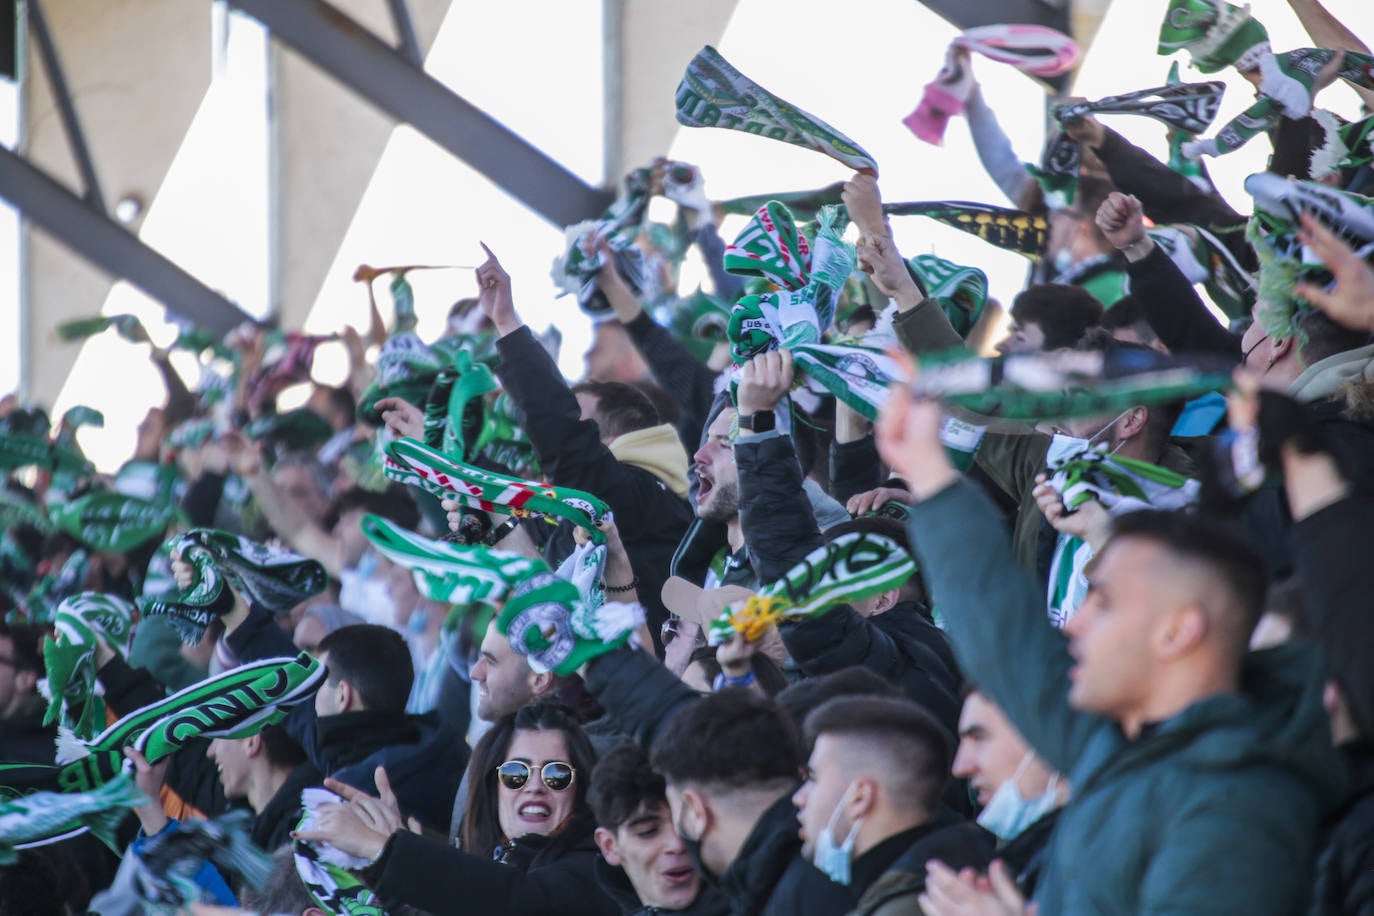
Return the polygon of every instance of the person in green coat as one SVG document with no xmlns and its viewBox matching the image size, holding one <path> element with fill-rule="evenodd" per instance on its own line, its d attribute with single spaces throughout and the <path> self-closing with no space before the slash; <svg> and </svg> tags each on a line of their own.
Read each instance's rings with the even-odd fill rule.
<svg viewBox="0 0 1374 916">
<path fill-rule="evenodd" d="M 966 675 L 997 703 L 1044 761 L 1069 779 L 1075 795 L 1060 815 L 1034 901 L 1042 913 L 1302 913 L 1311 887 L 1318 818 L 1341 798 L 1342 773 L 1321 701 L 1324 676 L 1319 652 L 1296 644 L 1249 654 L 1248 639 L 1262 607 L 1266 584 L 1261 560 L 1230 533 L 1194 516 L 1148 511 L 1123 516 L 1092 571 L 1087 601 L 1061 634 L 1046 621 L 1040 589 L 1019 565 L 993 506 L 951 464 L 939 440 L 940 408 L 895 387 L 879 423 L 878 444 L 885 460 L 912 486 L 911 538 Z M 928 915 L 963 912 L 961 898 L 988 894 L 947 869 L 932 865 L 933 882 L 921 904 Z"/>
</svg>

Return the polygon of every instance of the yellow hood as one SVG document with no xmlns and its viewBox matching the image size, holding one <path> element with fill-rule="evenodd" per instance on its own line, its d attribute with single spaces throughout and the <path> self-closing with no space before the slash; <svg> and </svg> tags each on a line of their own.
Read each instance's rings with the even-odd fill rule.
<svg viewBox="0 0 1374 916">
<path fill-rule="evenodd" d="M 630 432 L 617 437 L 608 446 L 614 457 L 623 463 L 649 471 L 667 486 L 676 495 L 685 497 L 688 491 L 687 471 L 689 463 L 688 456 L 673 426 L 669 424 L 662 424 L 654 427 Z"/>
</svg>

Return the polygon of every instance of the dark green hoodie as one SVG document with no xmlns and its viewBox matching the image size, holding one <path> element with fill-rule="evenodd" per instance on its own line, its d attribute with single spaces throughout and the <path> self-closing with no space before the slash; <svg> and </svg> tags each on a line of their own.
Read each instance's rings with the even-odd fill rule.
<svg viewBox="0 0 1374 916">
<path fill-rule="evenodd" d="M 1071 709 L 1067 699 L 1071 661 L 1064 637 L 1049 624 L 1041 590 L 1017 563 L 993 506 L 971 485 L 962 481 L 914 507 L 910 534 L 966 675 L 997 702 L 1035 750 L 1070 781 L 1074 793 L 1055 830 L 1036 897 L 1042 914 L 1187 913 L 1285 914 L 1302 912 L 1309 893 L 1318 820 L 1342 796 L 1342 765 L 1333 747 L 1321 698 L 1324 677 L 1319 653 L 1305 646 L 1286 646 L 1247 657 L 1240 693 L 1203 699 L 1170 719 L 1147 726 L 1135 740 L 1128 740 L 1116 722 Z"/>
</svg>

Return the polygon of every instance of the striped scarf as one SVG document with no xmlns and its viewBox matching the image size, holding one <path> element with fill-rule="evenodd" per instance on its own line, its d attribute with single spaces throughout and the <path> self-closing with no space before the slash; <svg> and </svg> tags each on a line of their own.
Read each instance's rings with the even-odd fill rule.
<svg viewBox="0 0 1374 916">
<path fill-rule="evenodd" d="M 147 800 L 135 785 L 131 775 L 122 774 L 90 790 L 72 793 L 38 792 L 0 802 L 0 866 L 15 864 L 19 857 L 18 851 L 61 841 L 89 831 L 114 852 L 119 851 L 115 836 L 116 830 L 127 814 L 127 809 L 145 804 Z"/>
<path fill-rule="evenodd" d="M 95 696 L 96 676 L 94 658 L 98 641 L 103 640 L 121 658 L 126 657 L 133 640 L 135 612 L 131 604 L 118 596 L 85 592 L 66 599 L 56 609 L 53 626 L 55 637 L 45 637 L 42 648 L 46 675 L 46 692 L 50 700 L 43 725 L 59 722 L 81 739 L 91 738 L 97 724 L 104 722 L 103 705 Z"/>
<path fill-rule="evenodd" d="M 768 628 L 783 620 L 796 620 L 819 615 L 841 604 L 857 601 L 902 585 L 916 572 L 916 566 L 909 554 L 890 538 L 872 533 L 850 532 L 814 550 L 776 582 L 765 587 L 738 608 L 728 608 L 708 626 L 708 636 L 712 645 L 724 643 L 738 632 L 751 642 L 761 638 Z"/>
<path fill-rule="evenodd" d="M 317 906 L 332 916 L 387 916 L 376 894 L 352 873 L 366 867 L 369 862 L 325 844 L 295 840 L 293 845 L 294 859 L 297 874 Z M 301 795 L 303 814 L 295 832 L 308 832 L 314 828 L 320 805 L 339 801 L 336 795 L 322 788 L 306 788 Z"/>
</svg>

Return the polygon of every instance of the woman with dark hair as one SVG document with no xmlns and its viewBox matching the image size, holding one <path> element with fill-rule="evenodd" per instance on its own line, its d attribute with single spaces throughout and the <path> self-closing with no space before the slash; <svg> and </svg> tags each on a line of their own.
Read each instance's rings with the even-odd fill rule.
<svg viewBox="0 0 1374 916">
<path fill-rule="evenodd" d="M 300 839 L 324 842 L 374 863 L 360 874 L 389 905 L 403 904 L 434 913 L 461 912 L 470 916 L 566 914 L 573 916 L 613 916 L 618 908 L 599 888 L 593 873 L 598 852 L 593 839 L 595 825 L 586 797 L 596 757 L 587 735 L 563 707 L 536 703 L 498 721 L 480 740 L 470 760 L 468 806 L 462 833 L 462 850 L 399 827 L 403 813 L 387 802 L 350 790 L 313 832 L 299 834 Z"/>
</svg>

